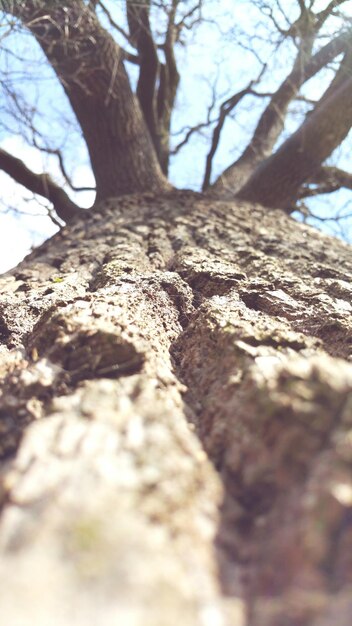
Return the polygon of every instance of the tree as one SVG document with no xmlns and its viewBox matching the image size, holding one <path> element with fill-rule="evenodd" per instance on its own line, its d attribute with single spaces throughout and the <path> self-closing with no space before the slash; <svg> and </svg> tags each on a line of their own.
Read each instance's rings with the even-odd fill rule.
<svg viewBox="0 0 352 626">
<path fill-rule="evenodd" d="M 317 11 L 314 2 L 291 2 L 287 10 L 279 3 L 253 2 L 259 13 L 266 16 L 266 37 L 272 37 L 275 48 L 286 45 L 288 62 L 293 54 L 292 68 L 283 82 L 273 91 L 261 91 L 260 86 L 269 84 L 265 73 L 273 68 L 263 62 L 258 77 L 237 93 L 231 94 L 221 104 L 217 115 L 218 98 L 215 93 L 209 106 L 208 119 L 188 128 L 178 145 L 170 145 L 171 119 L 180 78 L 176 50 L 186 31 L 202 20 L 203 2 L 164 1 L 159 4 L 126 2 L 126 28 L 116 23 L 104 2 L 52 2 L 44 4 L 39 2 L 3 2 L 5 25 L 3 40 L 14 30 L 27 28 L 34 36 L 62 85 L 83 134 L 96 182 L 97 202 L 107 197 L 136 191 L 166 189 L 170 157 L 181 150 L 196 132 L 207 127 L 211 129 L 210 145 L 202 187 L 218 197 L 242 197 L 291 212 L 297 208 L 307 210 L 305 199 L 342 188 L 351 189 L 351 174 L 325 162 L 347 136 L 351 126 L 350 99 L 351 32 L 348 14 L 340 13 L 347 0 L 333 0 Z M 252 137 L 238 158 L 214 181 L 212 176 L 213 164 L 225 124 L 243 100 L 250 97 L 265 102 Z M 79 211 L 48 175 L 36 176 L 3 149 L 0 155 L 0 167 L 21 184 L 48 199 L 65 222 Z M 16 82 L 11 79 L 11 70 L 6 69 L 3 78 L 4 89 L 11 103 L 10 111 L 28 130 L 31 142 L 38 148 L 58 156 L 64 180 L 70 184 L 61 150 L 50 146 L 33 120 L 33 102 L 26 103 L 16 89 Z M 329 67 L 336 75 L 315 103 L 307 98 L 306 83 Z M 285 124 L 293 102 L 306 102 L 302 124 L 285 139 Z M 124 64 L 139 68 L 135 95 Z M 111 33 L 102 25 L 102 17 L 112 27 Z M 15 54 L 9 48 L 9 64 Z M 122 47 L 121 38 L 127 43 L 127 49 Z"/>
<path fill-rule="evenodd" d="M 0 614 L 5 624 L 69 624 L 184 625 L 319 626 L 350 623 L 352 477 L 351 472 L 351 301 L 351 248 L 293 220 L 288 214 L 304 189 L 324 179 L 324 160 L 347 134 L 351 121 L 348 34 L 340 35 L 311 55 L 312 39 L 340 2 L 330 3 L 325 11 L 313 14 L 312 3 L 299 2 L 301 17 L 291 28 L 291 36 L 298 38 L 303 75 L 294 74 L 271 98 L 248 150 L 205 194 L 174 190 L 166 179 L 171 110 L 179 80 L 172 45 L 179 36 L 178 2 L 170 4 L 163 65 L 150 29 L 150 3 L 126 3 L 130 42 L 135 45 L 140 72 L 135 96 L 122 63 L 126 55 L 97 20 L 98 2 L 63 2 L 5 2 L 2 9 L 22 22 L 36 37 L 63 86 L 82 129 L 96 178 L 97 200 L 92 210 L 84 212 L 48 177 L 39 177 L 3 150 L 0 155 L 0 166 L 28 188 L 49 198 L 67 226 L 1 279 L 0 319 L 2 384 L 0 401 L 1 465 L 0 570 L 2 574 Z M 305 79 L 339 54 L 343 56 L 334 79 L 302 126 L 273 152 L 282 127 L 281 116 Z M 232 184 L 236 198 L 223 199 Z M 216 129 L 221 133 L 224 112 L 223 106 Z M 190 3 L 186 19 L 197 11 Z"/>
</svg>

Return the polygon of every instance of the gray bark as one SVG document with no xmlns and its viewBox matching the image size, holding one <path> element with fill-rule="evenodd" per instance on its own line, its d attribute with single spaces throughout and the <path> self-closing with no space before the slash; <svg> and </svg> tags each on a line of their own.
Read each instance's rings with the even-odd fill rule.
<svg viewBox="0 0 352 626">
<path fill-rule="evenodd" d="M 0 621 L 8 626 L 49 625 L 197 626 L 350 626 L 352 566 L 352 454 L 351 277 L 351 251 L 347 245 L 297 223 L 283 213 L 241 203 L 214 201 L 190 192 L 173 192 L 160 196 L 152 194 L 129 196 L 99 204 L 85 221 L 76 220 L 1 279 L 0 319 L 2 388 L 1 407 Z"/>
</svg>

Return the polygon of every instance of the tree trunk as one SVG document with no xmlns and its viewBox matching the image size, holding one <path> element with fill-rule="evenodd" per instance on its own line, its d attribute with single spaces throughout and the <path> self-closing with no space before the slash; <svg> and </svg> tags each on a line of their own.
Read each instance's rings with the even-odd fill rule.
<svg viewBox="0 0 352 626">
<path fill-rule="evenodd" d="M 32 0 L 25 3 L 7 2 L 4 8 L 20 19 L 36 38 L 61 82 L 82 130 L 87 145 L 96 182 L 98 200 L 113 196 L 145 190 L 163 190 L 171 188 L 163 175 L 137 99 L 133 93 L 124 66 L 120 48 L 109 33 L 102 27 L 94 13 L 79 0 L 71 0 L 63 5 L 58 2 L 45 3 Z"/>
<path fill-rule="evenodd" d="M 1 279 L 0 315 L 2 388 L 0 415 L 1 440 L 0 619 L 7 626 L 46 625 L 153 626 L 350 626 L 352 570 L 352 457 L 351 436 L 352 406 L 351 324 L 351 252 L 348 246 L 298 223 L 282 213 L 256 206 L 210 200 L 190 191 L 128 196 L 100 204 L 83 222 L 77 219 Z"/>
</svg>

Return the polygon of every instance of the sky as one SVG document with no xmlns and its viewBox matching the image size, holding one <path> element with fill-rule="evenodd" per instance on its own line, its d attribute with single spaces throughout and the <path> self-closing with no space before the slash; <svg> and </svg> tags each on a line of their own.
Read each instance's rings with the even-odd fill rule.
<svg viewBox="0 0 352 626">
<path fill-rule="evenodd" d="M 272 55 L 264 25 L 259 19 L 257 10 L 246 0 L 206 0 L 205 22 L 194 31 L 186 33 L 187 45 L 178 49 L 178 61 L 182 79 L 173 120 L 174 145 L 183 137 L 182 129 L 205 119 L 209 102 L 215 85 L 219 101 L 244 87 L 259 73 L 260 64 L 254 53 L 238 45 L 239 38 L 256 52 L 257 56 L 267 61 L 271 70 L 261 89 L 274 90 L 288 71 L 289 47 L 282 45 L 279 55 Z M 0 70 L 12 70 L 14 85 L 29 103 L 29 109 L 36 107 L 39 113 L 33 118 L 39 129 L 51 138 L 55 145 L 62 148 L 67 158 L 67 166 L 77 185 L 93 185 L 93 180 L 85 148 L 61 89 L 48 66 L 44 62 L 30 34 L 25 37 L 16 35 L 8 44 L 11 50 L 26 58 L 26 68 L 19 62 L 5 55 L 0 60 Z M 0 171 L 1 206 L 0 211 L 0 273 L 17 264 L 30 249 L 58 230 L 46 215 L 45 207 Z M 223 131 L 221 145 L 214 161 L 213 173 L 215 177 L 238 156 L 249 139 L 258 118 L 257 101 L 249 98 L 236 110 L 236 116 L 228 120 Z M 23 134 L 30 140 L 27 129 L 20 128 L 1 106 L 2 122 L 0 129 L 0 146 L 20 158 L 36 172 L 49 171 L 58 182 L 63 182 L 55 157 L 42 154 L 23 140 Z M 209 147 L 209 132 L 196 136 L 171 164 L 170 179 L 178 187 L 200 189 L 206 154 Z M 327 73 L 310 82 L 305 93 L 310 97 L 318 97 L 330 77 Z M 106 0 L 106 4 L 116 21 L 123 19 L 123 3 Z M 86 192 L 73 197 L 82 206 L 91 206 L 95 194 Z M 337 201 L 341 206 L 350 199 L 347 193 L 342 191 Z M 297 3 L 293 0 L 285 0 L 285 9 L 292 6 L 293 16 Z M 342 159 L 348 168 L 349 152 L 342 148 Z M 319 199 L 319 209 L 328 202 L 326 211 L 331 209 L 331 201 Z M 326 7 L 326 0 L 316 0 L 316 10 Z M 293 118 L 287 127 L 288 131 L 293 130 L 298 121 Z M 329 231 L 330 225 L 326 223 L 322 226 Z M 132 67 L 131 80 L 135 80 Z"/>
</svg>

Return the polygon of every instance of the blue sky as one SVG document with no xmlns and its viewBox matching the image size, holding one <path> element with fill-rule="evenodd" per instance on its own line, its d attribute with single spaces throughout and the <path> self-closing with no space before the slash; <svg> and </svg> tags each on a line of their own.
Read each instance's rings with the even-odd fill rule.
<svg viewBox="0 0 352 626">
<path fill-rule="evenodd" d="M 174 143 L 178 142 L 184 135 L 178 134 L 183 128 L 204 121 L 214 86 L 219 101 L 246 86 L 250 79 L 258 75 L 260 68 L 258 58 L 267 61 L 269 69 L 261 90 L 275 90 L 289 70 L 289 64 L 293 49 L 289 42 L 281 46 L 278 54 L 273 54 L 264 20 L 253 5 L 246 0 L 208 0 L 205 4 L 205 22 L 192 32 L 186 32 L 187 46 L 178 49 L 178 61 L 182 78 L 173 121 Z M 43 61 L 41 54 L 30 35 L 23 37 L 16 35 L 3 41 L 13 51 L 26 58 L 26 66 L 3 54 L 0 69 L 5 71 L 9 62 L 15 86 L 27 101 L 30 115 L 32 106 L 38 111 L 33 120 L 41 132 L 49 138 L 52 145 L 62 148 L 66 158 L 67 167 L 77 184 L 87 185 L 93 182 L 84 145 L 65 97 L 52 72 Z M 55 227 L 45 215 L 46 211 L 38 202 L 31 201 L 31 195 L 12 183 L 6 175 L 0 172 L 3 208 L 0 214 L 0 271 L 4 271 L 18 262 L 32 245 L 37 244 L 55 231 Z M 236 115 L 226 123 L 222 135 L 222 141 L 214 162 L 213 172 L 215 177 L 240 154 L 254 129 L 260 110 L 267 102 L 247 97 L 236 111 Z M 55 158 L 49 157 L 30 147 L 22 138 L 25 133 L 30 144 L 30 133 L 16 124 L 11 117 L 1 110 L 0 145 L 22 159 L 36 172 L 49 171 L 58 181 L 62 180 Z M 172 162 L 170 173 L 172 182 L 179 187 L 200 189 L 209 142 L 209 131 L 193 138 Z M 330 77 L 328 72 L 310 81 L 305 90 L 305 95 L 315 98 L 320 96 Z M 315 200 L 317 210 L 331 211 L 331 206 L 340 206 L 349 201 L 350 194 L 341 191 L 339 197 Z M 123 19 L 123 3 L 107 0 L 106 4 L 117 21 Z M 349 162 L 349 147 L 347 141 L 341 149 L 341 167 Z M 93 195 L 86 193 L 77 195 L 77 201 L 84 206 L 90 206 Z M 297 3 L 293 0 L 285 0 L 285 9 L 290 10 L 294 19 Z M 292 132 L 299 122 L 299 118 L 293 116 L 287 125 L 287 132 Z M 237 45 L 240 39 L 254 49 L 255 53 Z M 316 0 L 316 9 L 325 8 L 327 1 Z M 20 213 L 5 210 L 12 207 L 19 209 Z M 331 233 L 331 226 L 326 222 L 325 226 Z M 284 28 L 283 17 L 278 14 Z"/>
</svg>

